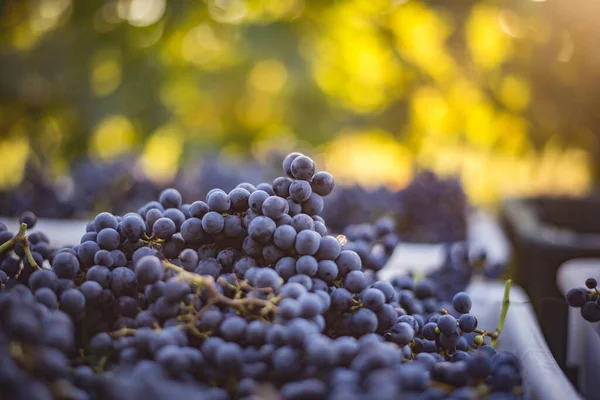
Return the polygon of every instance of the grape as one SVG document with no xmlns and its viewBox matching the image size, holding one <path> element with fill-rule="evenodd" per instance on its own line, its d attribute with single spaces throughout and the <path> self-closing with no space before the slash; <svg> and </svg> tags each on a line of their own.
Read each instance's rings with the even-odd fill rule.
<svg viewBox="0 0 600 400">
<path fill-rule="evenodd" d="M 288 225 L 282 225 L 278 226 L 273 234 L 273 238 L 274 244 L 278 247 L 283 250 L 287 250 L 291 249 L 294 245 L 296 238 L 296 230 L 292 226 Z"/>
<path fill-rule="evenodd" d="M 304 255 L 299 258 L 296 262 L 296 272 L 299 274 L 304 274 L 310 276 L 314 276 L 317 272 L 318 268 L 318 264 L 316 259 L 309 255 Z"/>
<path fill-rule="evenodd" d="M 92 241 L 86 241 L 80 245 L 77 251 L 77 257 L 79 258 L 79 262 L 84 266 L 88 266 L 93 265 L 94 261 L 95 254 L 100 250 L 100 246 L 96 242 Z M 70 269 L 71 272 L 74 268 Z M 65 278 L 69 278 L 66 275 Z"/>
<path fill-rule="evenodd" d="M 266 245 L 262 250 L 262 256 L 266 264 L 272 265 L 276 264 L 278 260 L 282 258 L 285 254 L 281 249 L 274 245 Z"/>
<path fill-rule="evenodd" d="M 207 196 L 207 203 L 210 209 L 210 210 L 218 212 L 225 212 L 229 210 L 231 206 L 231 202 L 228 195 L 223 190 L 217 190 Z"/>
<path fill-rule="evenodd" d="M 58 301 L 57 297 L 55 293 L 52 289 L 47 287 L 43 287 L 35 291 L 35 297 L 38 302 L 44 305 L 49 309 L 58 309 Z"/>
<path fill-rule="evenodd" d="M 289 206 L 287 202 L 284 198 L 276 196 L 271 196 L 264 200 L 262 207 L 262 212 L 265 216 L 270 218 L 274 220 L 278 219 L 289 211 Z"/>
<path fill-rule="evenodd" d="M 324 207 L 324 203 L 321 196 L 313 192 L 310 196 L 306 201 L 302 203 L 302 212 L 312 216 L 321 213 Z"/>
<path fill-rule="evenodd" d="M 223 216 L 217 212 L 211 211 L 203 216 L 202 221 L 202 227 L 204 230 L 206 232 L 214 235 L 220 233 L 224 228 L 225 222 Z"/>
<path fill-rule="evenodd" d="M 208 206 L 205 202 L 201 201 L 195 201 L 190 205 L 189 209 L 189 213 L 190 217 L 195 218 L 201 219 L 204 215 L 210 211 L 209 207 Z"/>
<path fill-rule="evenodd" d="M 144 221 L 139 216 L 135 216 L 131 215 L 124 218 L 119 224 L 120 230 L 125 237 L 129 239 L 136 240 L 140 239 L 145 232 L 146 227 Z"/>
<path fill-rule="evenodd" d="M 216 259 L 212 258 L 208 258 L 200 261 L 196 269 L 195 268 L 195 273 L 201 275 L 207 275 L 211 276 L 216 280 L 222 271 L 222 267 L 220 263 Z"/>
<path fill-rule="evenodd" d="M 461 330 L 466 333 L 473 332 L 477 327 L 477 321 L 476 317 L 471 314 L 464 314 L 460 316 L 458 323 Z"/>
<path fill-rule="evenodd" d="M 98 233 L 97 238 L 97 242 L 102 249 L 110 250 L 114 250 L 118 248 L 121 242 L 120 234 L 114 229 L 110 228 L 104 228 Z"/>
<path fill-rule="evenodd" d="M 589 289 L 594 289 L 597 287 L 597 283 L 596 279 L 592 278 L 588 278 L 585 283 L 586 287 Z"/>
<path fill-rule="evenodd" d="M 293 177 L 296 179 L 308 181 L 312 178 L 315 172 L 315 165 L 312 159 L 303 155 L 299 155 L 292 160 L 290 167 L 290 171 Z"/>
<path fill-rule="evenodd" d="M 116 267 L 111 273 L 111 279 L 110 288 L 116 297 L 133 294 L 137 289 L 137 285 L 136 274 L 131 270 L 127 268 L 123 267 Z"/>
<path fill-rule="evenodd" d="M 43 288 L 48 288 L 54 291 L 57 289 L 58 284 L 58 280 L 56 274 L 51 271 L 47 270 L 38 270 L 31 274 L 28 282 L 29 286 L 34 293 Z"/>
<path fill-rule="evenodd" d="M 171 219 L 175 224 L 176 232 L 180 231 L 182 225 L 186 218 L 182 211 L 179 210 L 179 209 L 171 208 L 170 209 L 166 209 L 163 214 L 164 217 L 167 218 Z"/>
<path fill-rule="evenodd" d="M 272 185 L 275 195 L 283 198 L 287 198 L 290 194 L 290 187 L 294 181 L 287 177 L 279 177 L 274 180 Z"/>
<path fill-rule="evenodd" d="M 97 265 L 101 265 L 110 268 L 114 265 L 115 262 L 112 255 L 110 251 L 106 250 L 100 250 L 95 254 L 94 259 L 94 263 Z"/>
<path fill-rule="evenodd" d="M 195 269 L 198 263 L 199 259 L 198 253 L 192 249 L 189 248 L 182 251 L 179 256 L 182 266 L 186 271 L 191 272 Z"/>
<path fill-rule="evenodd" d="M 160 194 L 159 199 L 160 204 L 166 209 L 171 208 L 177 208 L 181 207 L 183 201 L 181 194 L 177 190 L 172 188 L 164 189 Z"/>
<path fill-rule="evenodd" d="M 263 216 L 259 216 L 253 219 L 248 228 L 248 233 L 250 237 L 262 243 L 264 243 L 270 239 L 273 235 L 277 227 L 275 223 L 271 218 Z"/>
<path fill-rule="evenodd" d="M 61 294 L 59 303 L 60 305 L 60 309 L 66 312 L 71 315 L 78 315 L 82 313 L 85 309 L 85 298 L 81 292 L 75 289 L 68 289 Z"/>
<path fill-rule="evenodd" d="M 581 308 L 581 314 L 584 319 L 590 322 L 596 322 L 600 321 L 600 306 L 594 302 L 586 302 Z"/>
<path fill-rule="evenodd" d="M 327 172 L 321 171 L 314 174 L 311 182 L 312 190 L 319 195 L 323 196 L 327 196 L 334 190 L 335 184 L 333 176 Z"/>
<path fill-rule="evenodd" d="M 321 235 L 321 236 L 325 236 L 329 234 L 327 227 L 322 223 L 318 221 L 316 221 L 315 224 L 315 231 Z"/>
<path fill-rule="evenodd" d="M 206 232 L 203 227 L 201 219 L 195 217 L 191 217 L 184 222 L 181 226 L 181 234 L 183 238 L 187 243 L 192 244 L 199 244 L 205 241 L 206 237 Z"/>
<path fill-rule="evenodd" d="M 315 223 L 314 221 L 309 215 L 301 213 L 296 215 L 292 218 L 292 227 L 298 232 L 305 230 L 314 230 Z"/>
<path fill-rule="evenodd" d="M 584 288 L 575 288 L 571 289 L 567 292 L 566 299 L 568 305 L 574 307 L 583 307 L 587 300 L 587 290 Z"/>
<path fill-rule="evenodd" d="M 79 261 L 76 256 L 67 252 L 63 252 L 56 255 L 53 260 L 52 265 L 52 269 L 56 275 L 60 278 L 69 278 L 71 279 L 75 277 L 79 271 L 80 267 Z M 94 243 L 93 241 L 88 243 Z"/>
<path fill-rule="evenodd" d="M 250 191 L 244 188 L 238 187 L 229 192 L 229 199 L 231 203 L 231 210 L 238 212 L 242 212 L 246 211 L 249 207 L 249 203 Z"/>
<path fill-rule="evenodd" d="M 86 304 L 92 305 L 93 304 L 98 303 L 101 298 L 103 291 L 103 289 L 100 283 L 94 281 L 88 280 L 81 285 L 79 290 L 81 291 L 84 296 L 86 300 Z"/>
<path fill-rule="evenodd" d="M 296 260 L 291 257 L 284 257 L 276 262 L 275 269 L 281 278 L 287 281 L 290 278 L 296 273 Z"/>
<path fill-rule="evenodd" d="M 320 260 L 336 260 L 341 252 L 341 246 L 339 242 L 335 237 L 331 236 L 324 236 L 320 239 L 319 248 L 315 256 Z"/>
<path fill-rule="evenodd" d="M 472 304 L 471 300 L 468 294 L 464 292 L 459 292 L 454 296 L 452 301 L 453 307 L 456 311 L 462 314 L 466 314 L 470 311 Z"/>
<path fill-rule="evenodd" d="M 286 174 L 290 177 L 292 178 L 294 177 L 291 170 L 291 165 L 294 160 L 298 157 L 303 155 L 302 153 L 294 152 L 289 154 L 284 158 L 283 163 L 283 169 Z"/>
<path fill-rule="evenodd" d="M 116 218 L 111 214 L 107 212 L 102 212 L 96 216 L 93 222 L 95 232 L 99 232 L 104 229 L 107 228 L 115 229 L 116 230 L 118 226 L 118 222 Z"/>
<path fill-rule="evenodd" d="M 457 329 L 457 322 L 455 318 L 453 316 L 449 315 L 444 315 L 442 316 L 441 316 L 437 324 L 440 331 L 442 333 L 446 335 L 451 335 L 455 333 Z"/>
<path fill-rule="evenodd" d="M 289 215 L 293 217 L 294 216 L 302 212 L 302 205 L 299 203 L 289 198 L 287 199 L 288 205 L 288 211 Z"/>
<path fill-rule="evenodd" d="M 339 272 L 338 267 L 336 263 L 330 260 L 322 260 L 318 262 L 317 277 L 321 279 L 327 283 L 327 284 L 331 285 L 338 276 Z"/>
<path fill-rule="evenodd" d="M 29 211 L 25 211 L 20 215 L 19 220 L 19 224 L 26 224 L 28 230 L 34 228 L 37 223 L 37 217 L 33 212 Z"/>
<path fill-rule="evenodd" d="M 149 255 L 141 258 L 135 265 L 135 276 L 138 282 L 142 285 L 152 284 L 161 279 L 163 275 L 163 268 L 161 263 L 159 259 L 153 256 Z"/>
<path fill-rule="evenodd" d="M 364 306 L 369 309 L 373 311 L 377 311 L 381 309 L 385 303 L 385 296 L 381 291 L 377 289 L 369 288 L 364 291 L 361 296 L 361 300 Z"/>
<path fill-rule="evenodd" d="M 110 288 L 111 278 L 111 271 L 107 268 L 103 266 L 97 265 L 99 266 L 94 266 L 87 270 L 86 279 L 89 281 L 94 281 L 99 283 L 102 287 L 106 288 Z"/>
<path fill-rule="evenodd" d="M 223 233 L 230 238 L 234 238 L 240 236 L 244 232 L 243 223 L 242 219 L 236 215 L 227 215 L 224 219 Z"/>
<path fill-rule="evenodd" d="M 361 269 L 361 261 L 359 256 L 354 252 L 350 250 L 342 250 L 338 256 L 335 261 L 338 266 L 341 275 L 343 276 L 347 274 L 352 271 L 357 271 Z"/>
<path fill-rule="evenodd" d="M 259 184 L 256 187 L 257 190 L 261 190 L 265 192 L 270 196 L 276 195 L 275 194 L 271 184 L 264 182 Z"/>
<path fill-rule="evenodd" d="M 176 225 L 172 220 L 168 218 L 162 217 L 155 222 L 153 226 L 152 231 L 153 235 L 161 239 L 166 240 L 168 239 L 176 233 Z"/>
<path fill-rule="evenodd" d="M 364 275 L 361 271 L 350 271 L 346 276 L 344 280 L 344 285 L 346 289 L 353 293 L 360 293 L 366 287 L 367 283 L 366 279 Z"/>
<path fill-rule="evenodd" d="M 414 336 L 414 330 L 410 325 L 405 322 L 397 322 L 392 328 L 389 333 L 386 334 L 386 339 L 401 346 L 403 346 L 409 343 L 413 340 Z"/>
<path fill-rule="evenodd" d="M 296 237 L 295 245 L 295 249 L 299 255 L 313 255 L 317 252 L 320 242 L 320 235 L 316 232 L 308 230 L 303 230 L 298 233 Z"/>
<path fill-rule="evenodd" d="M 294 201 L 298 203 L 302 203 L 306 201 L 311 197 L 312 191 L 311 184 L 304 180 L 296 180 L 291 183 L 289 190 L 289 197 Z"/>
<path fill-rule="evenodd" d="M 262 190 L 256 190 L 255 192 L 251 193 L 248 199 L 249 208 L 256 213 L 261 214 L 262 212 L 262 206 L 265 200 L 270 197 L 268 193 Z"/>
</svg>

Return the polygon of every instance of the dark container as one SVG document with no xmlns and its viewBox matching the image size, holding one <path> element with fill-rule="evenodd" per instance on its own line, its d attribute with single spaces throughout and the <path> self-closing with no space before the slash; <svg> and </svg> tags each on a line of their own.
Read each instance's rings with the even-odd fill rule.
<svg viewBox="0 0 600 400">
<path fill-rule="evenodd" d="M 531 198 L 510 199 L 504 202 L 501 209 L 501 221 L 514 248 L 513 274 L 515 281 L 527 291 L 548 344 L 558 363 L 572 381 L 576 383 L 576 371 L 567 367 L 566 360 L 567 342 L 568 308 L 556 284 L 557 269 L 567 261 L 575 258 L 600 257 L 600 198 L 563 198 L 537 197 Z"/>
</svg>

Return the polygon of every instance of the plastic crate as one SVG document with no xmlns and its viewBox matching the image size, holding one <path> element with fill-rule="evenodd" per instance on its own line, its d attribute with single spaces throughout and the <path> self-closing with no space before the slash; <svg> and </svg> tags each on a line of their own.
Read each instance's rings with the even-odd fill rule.
<svg viewBox="0 0 600 400">
<path fill-rule="evenodd" d="M 568 325 L 566 331 L 567 338 L 566 357 L 567 366 L 576 370 L 577 374 L 577 386 L 586 399 L 600 399 L 600 393 L 598 381 L 598 371 L 600 371 L 600 323 L 590 323 L 581 317 L 579 309 L 569 307 L 568 314 Z M 571 288 L 584 286 L 585 280 L 590 277 L 600 280 L 600 259 L 579 259 L 566 262 L 558 269 L 557 284 L 564 296 Z"/>
<path fill-rule="evenodd" d="M 600 257 L 600 199 L 560 198 L 537 197 L 533 198 L 514 199 L 504 202 L 502 206 L 502 221 L 514 248 L 514 274 L 515 282 L 522 286 L 528 293 L 539 319 L 542 330 L 549 346 L 558 362 L 572 380 L 576 381 L 575 371 L 569 369 L 566 363 L 566 341 L 567 307 L 556 284 L 557 269 L 568 260 L 585 257 Z"/>
<path fill-rule="evenodd" d="M 513 285 L 510 294 L 510 304 L 503 330 L 498 341 L 498 349 L 510 351 L 518 357 L 521 363 L 525 394 L 527 399 L 562 400 L 582 398 L 564 374 L 554 358 L 544 339 L 528 297 L 524 290 L 518 286 Z M 472 312 L 478 317 L 478 326 L 483 329 L 494 330 L 500 317 L 504 292 L 504 282 L 473 282 L 467 290 L 473 301 Z"/>
</svg>

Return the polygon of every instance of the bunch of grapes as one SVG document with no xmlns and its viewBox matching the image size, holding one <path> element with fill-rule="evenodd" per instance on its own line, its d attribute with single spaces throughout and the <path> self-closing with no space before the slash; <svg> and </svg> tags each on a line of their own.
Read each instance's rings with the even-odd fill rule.
<svg viewBox="0 0 600 400">
<path fill-rule="evenodd" d="M 445 246 L 445 257 L 440 267 L 435 269 L 426 276 L 437 283 L 436 293 L 439 298 L 448 301 L 458 292 L 463 290 L 468 286 L 474 274 L 483 274 L 486 278 L 497 279 L 505 270 L 505 265 L 501 263 L 489 261 L 485 249 L 474 246 L 470 246 L 466 243 L 456 243 Z"/>
<path fill-rule="evenodd" d="M 522 382 L 518 360 L 509 353 L 497 353 L 494 346 L 502 327 L 490 332 L 479 328 L 476 316 L 470 313 L 471 300 L 466 293 L 456 293 L 449 302 L 439 299 L 439 283 L 431 279 L 416 281 L 410 276 L 399 277 L 389 282 L 376 280 L 362 265 L 361 257 L 328 234 L 325 220 L 318 215 L 323 207 L 323 200 L 334 188 L 334 178 L 326 172 L 316 172 L 313 160 L 295 152 L 283 160 L 285 175 L 268 184 L 242 183 L 228 193 L 218 189 L 211 190 L 205 200 L 185 205 L 178 190 L 168 189 L 134 213 L 116 216 L 103 211 L 89 223 L 79 245 L 41 254 L 26 229 L 31 221 L 24 217 L 21 230 L 15 235 L 6 233 L 0 249 L 1 257 L 14 259 L 18 269 L 2 277 L 0 289 L 0 385 L 4 397 L 12 399 L 159 399 L 182 398 L 243 399 L 271 398 L 294 399 L 394 399 L 403 397 L 426 399 L 465 398 L 518 399 Z M 390 223 L 383 221 L 372 236 L 378 242 L 394 232 Z M 349 232 L 355 243 L 368 237 Z"/>
<path fill-rule="evenodd" d="M 399 239 L 396 233 L 395 221 L 388 217 L 382 217 L 373 224 L 367 223 L 348 225 L 343 232 L 343 236 L 339 238 L 344 242 L 342 249 L 347 250 L 351 250 L 357 253 L 361 259 L 363 269 L 376 272 L 380 270 L 385 266 L 399 242 Z"/>
<path fill-rule="evenodd" d="M 461 241 L 467 239 L 467 222 L 466 215 L 468 204 L 467 198 L 459 180 L 451 178 L 444 180 L 431 171 L 425 170 L 418 172 L 409 185 L 395 194 L 394 198 L 398 230 L 398 234 L 403 241 L 420 242 L 445 243 Z"/>
<path fill-rule="evenodd" d="M 569 290 L 566 295 L 566 301 L 569 306 L 580 308 L 581 316 L 586 320 L 590 322 L 596 322 L 600 321 L 600 303 L 599 305 L 600 293 L 597 287 L 597 281 L 593 278 L 588 278 L 585 283 L 585 287 L 579 287 Z"/>
</svg>

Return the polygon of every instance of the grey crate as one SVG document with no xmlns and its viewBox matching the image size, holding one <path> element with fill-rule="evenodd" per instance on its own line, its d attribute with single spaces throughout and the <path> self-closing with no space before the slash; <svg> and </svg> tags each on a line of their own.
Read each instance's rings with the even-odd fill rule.
<svg viewBox="0 0 600 400">
<path fill-rule="evenodd" d="M 579 309 L 569 307 L 568 314 L 566 362 L 568 367 L 574 368 L 577 372 L 577 386 L 586 399 L 600 400 L 600 384 L 598 380 L 600 368 L 600 323 L 590 323 L 581 317 Z M 585 281 L 588 277 L 593 277 L 600 281 L 600 259 L 594 258 L 587 259 L 577 259 L 569 261 L 561 265 L 557 273 L 557 285 L 564 296 L 571 288 L 584 286 Z"/>
<path fill-rule="evenodd" d="M 510 351 L 518 357 L 521 362 L 525 391 L 527 399 L 553 400 L 581 399 L 581 397 L 562 371 L 553 356 L 545 341 L 528 297 L 524 290 L 514 284 L 510 293 L 510 304 L 504 327 L 498 342 L 498 349 Z M 473 282 L 468 289 L 473 301 L 472 312 L 478 317 L 480 329 L 495 330 L 501 311 L 504 292 L 504 282 Z"/>
</svg>

